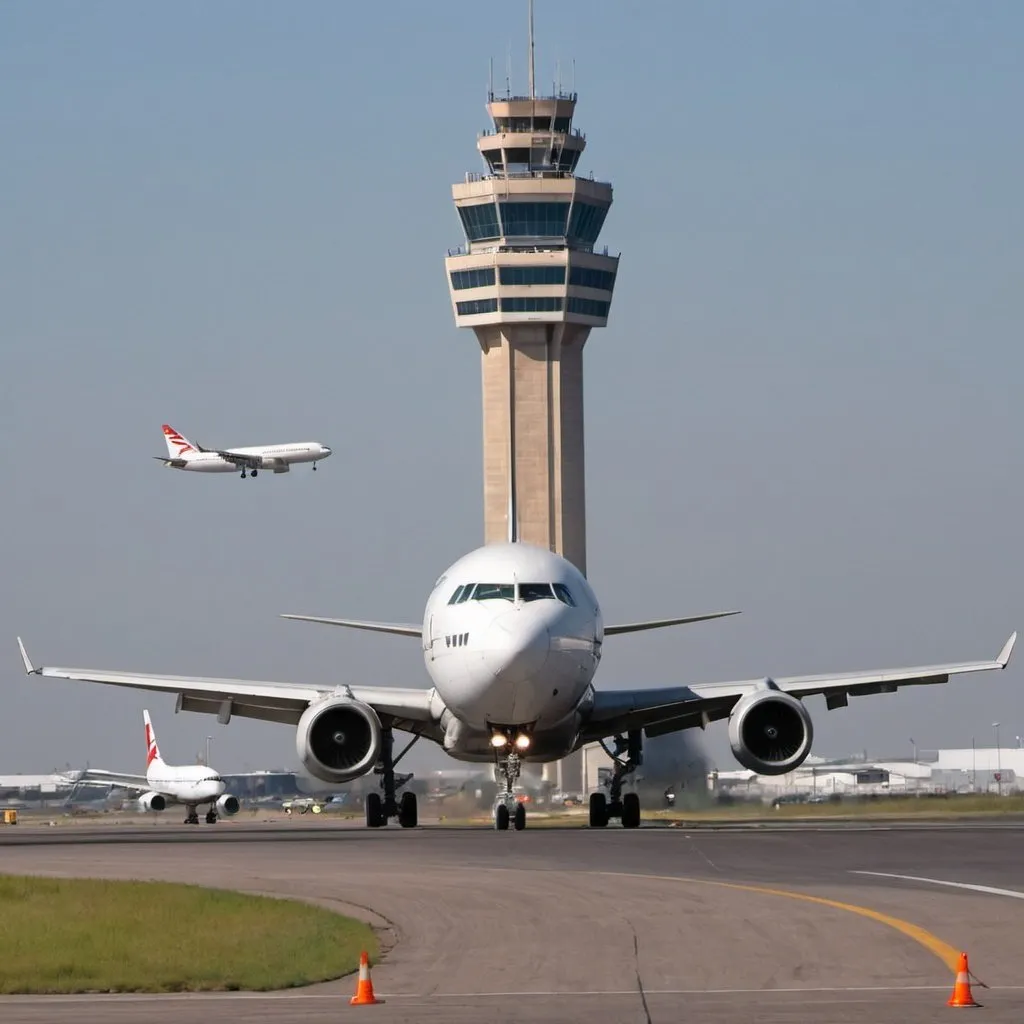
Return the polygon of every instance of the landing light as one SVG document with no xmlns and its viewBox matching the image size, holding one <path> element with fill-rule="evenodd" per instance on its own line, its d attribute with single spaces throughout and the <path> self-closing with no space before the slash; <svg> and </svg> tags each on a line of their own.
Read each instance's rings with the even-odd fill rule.
<svg viewBox="0 0 1024 1024">
<path fill-rule="evenodd" d="M 491 745 L 495 748 L 500 748 L 505 746 L 508 742 L 507 737 L 499 733 L 494 733 L 491 738 Z"/>
<path fill-rule="evenodd" d="M 520 750 L 526 750 L 530 745 L 530 737 L 524 734 L 518 734 L 515 739 L 515 746 Z"/>
</svg>

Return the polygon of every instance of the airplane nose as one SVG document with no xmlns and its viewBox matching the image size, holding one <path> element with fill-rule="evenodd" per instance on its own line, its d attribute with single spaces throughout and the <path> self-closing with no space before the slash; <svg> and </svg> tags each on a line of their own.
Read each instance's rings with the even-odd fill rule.
<svg viewBox="0 0 1024 1024">
<path fill-rule="evenodd" d="M 325 456 L 328 456 L 332 454 L 332 450 L 329 446 L 321 445 L 322 454 Z"/>
<path fill-rule="evenodd" d="M 526 626 L 513 616 L 500 619 L 489 628 L 485 641 L 484 660 L 489 674 L 511 683 L 526 682 L 540 672 L 550 652 L 550 636 L 546 623 L 540 622 Z"/>
</svg>

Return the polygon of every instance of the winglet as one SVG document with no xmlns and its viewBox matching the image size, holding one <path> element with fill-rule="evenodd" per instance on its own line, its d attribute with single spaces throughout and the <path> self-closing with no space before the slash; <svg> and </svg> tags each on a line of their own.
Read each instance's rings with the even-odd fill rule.
<svg viewBox="0 0 1024 1024">
<path fill-rule="evenodd" d="M 1001 668 L 1005 668 L 1009 662 L 1017 637 L 1016 630 L 1009 638 L 1004 645 L 1000 653 L 996 659 Z"/>
<path fill-rule="evenodd" d="M 20 652 L 26 672 L 26 674 L 34 674 L 38 671 L 33 666 L 30 660 L 25 647 L 21 638 L 19 636 L 17 640 Z"/>
</svg>

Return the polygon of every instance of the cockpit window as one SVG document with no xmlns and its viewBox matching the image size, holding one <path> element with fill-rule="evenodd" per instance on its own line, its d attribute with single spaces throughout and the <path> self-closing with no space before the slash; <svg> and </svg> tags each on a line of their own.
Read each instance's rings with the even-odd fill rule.
<svg viewBox="0 0 1024 1024">
<path fill-rule="evenodd" d="M 474 589 L 475 584 L 466 584 L 461 588 L 461 592 L 456 603 L 464 603 L 469 599 Z"/>
<path fill-rule="evenodd" d="M 493 584 L 477 583 L 473 595 L 473 599 L 479 601 L 485 600 L 502 599 L 510 601 L 514 601 L 514 584 Z"/>
<path fill-rule="evenodd" d="M 552 589 L 552 585 L 548 583 L 519 583 L 519 593 L 520 599 L 524 602 L 529 602 L 544 599 L 554 599 L 554 595 Z"/>
<path fill-rule="evenodd" d="M 564 584 L 558 583 L 553 583 L 552 587 L 558 599 L 569 606 L 575 607 L 576 604 L 569 590 Z"/>
<path fill-rule="evenodd" d="M 448 604 L 450 605 L 458 603 L 463 590 L 470 588 L 471 585 L 464 584 L 459 586 L 450 598 Z"/>
</svg>

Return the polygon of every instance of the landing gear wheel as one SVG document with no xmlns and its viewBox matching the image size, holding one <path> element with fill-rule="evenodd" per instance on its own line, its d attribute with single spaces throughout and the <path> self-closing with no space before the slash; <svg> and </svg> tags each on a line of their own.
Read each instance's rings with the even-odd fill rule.
<svg viewBox="0 0 1024 1024">
<path fill-rule="evenodd" d="M 385 820 L 383 812 L 383 802 L 380 793 L 370 792 L 366 797 L 365 803 L 366 823 L 367 827 L 373 828 L 380 827 L 385 824 Z"/>
<path fill-rule="evenodd" d="M 415 794 L 410 792 L 402 793 L 399 809 L 399 823 L 402 828 L 416 828 L 418 819 L 417 799 Z"/>
<path fill-rule="evenodd" d="M 199 821 L 198 814 L 194 810 L 189 812 L 184 822 L 186 824 L 191 824 L 198 825 Z"/>
<path fill-rule="evenodd" d="M 246 471 L 243 469 L 240 475 L 242 479 L 245 479 L 247 475 Z"/>
<path fill-rule="evenodd" d="M 522 802 L 516 804 L 513 819 L 514 829 L 520 831 L 524 829 L 526 825 L 526 807 Z"/>
<path fill-rule="evenodd" d="M 254 478 L 257 476 L 257 472 L 259 472 L 255 469 L 254 468 L 251 472 L 251 476 Z"/>
<path fill-rule="evenodd" d="M 218 816 L 214 810 L 210 810 L 205 816 L 206 824 L 214 824 L 218 821 Z"/>
<path fill-rule="evenodd" d="M 509 809 L 504 803 L 500 803 L 495 807 L 494 816 L 494 821 L 495 829 L 501 831 L 508 830 L 510 818 Z"/>
<path fill-rule="evenodd" d="M 637 794 L 631 792 L 625 794 L 622 799 L 622 804 L 621 821 L 624 829 L 639 828 L 640 824 L 640 802 Z"/>
<path fill-rule="evenodd" d="M 607 800 L 605 794 L 600 792 L 595 792 L 590 795 L 589 802 L 589 824 L 591 828 L 603 828 L 607 826 L 608 822 L 608 815 Z"/>
</svg>

